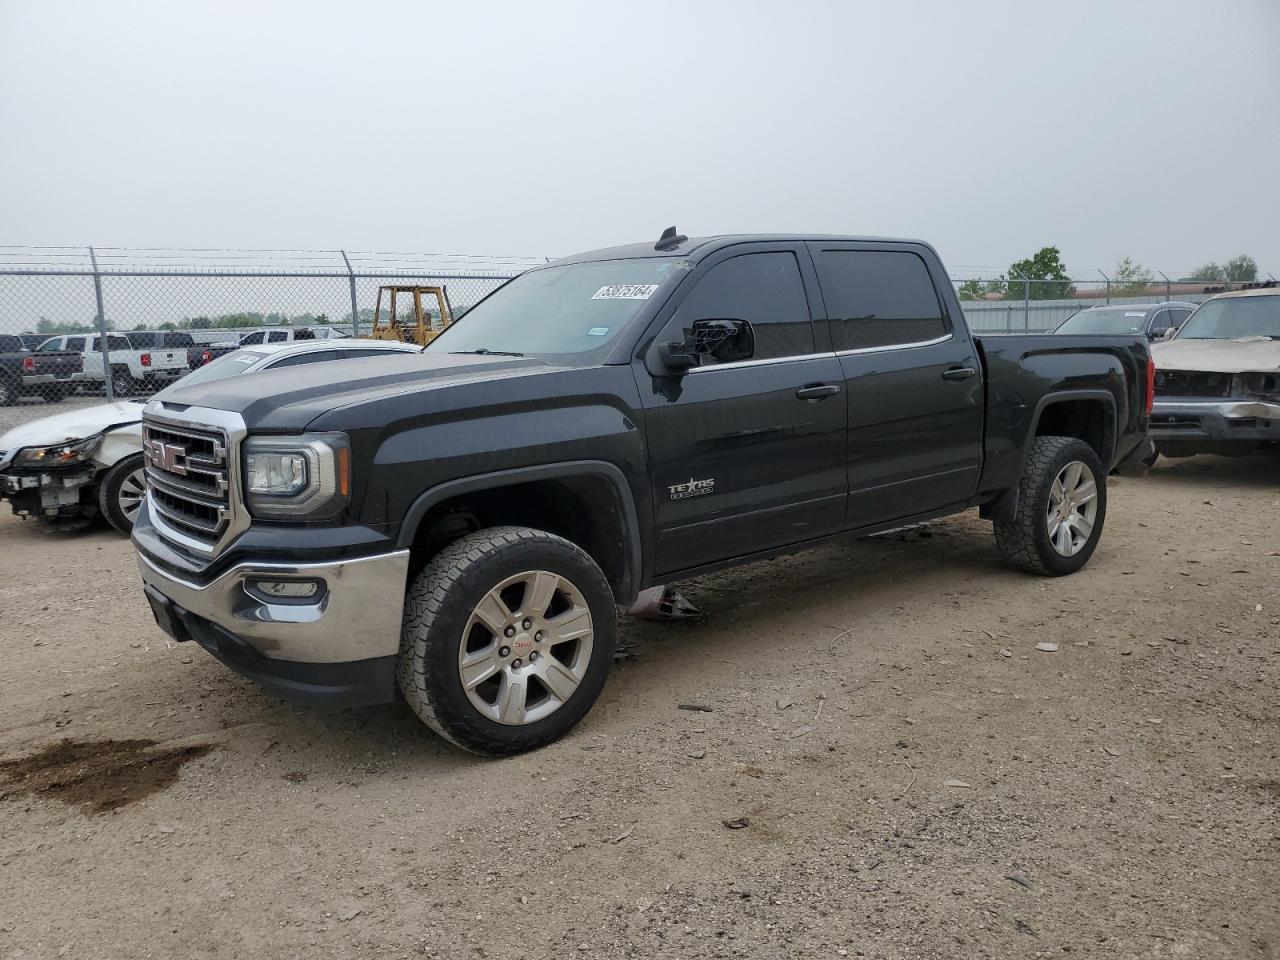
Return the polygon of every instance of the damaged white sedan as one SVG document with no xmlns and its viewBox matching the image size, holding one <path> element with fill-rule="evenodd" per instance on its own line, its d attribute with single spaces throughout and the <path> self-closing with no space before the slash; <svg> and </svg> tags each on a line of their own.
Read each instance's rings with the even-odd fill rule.
<svg viewBox="0 0 1280 960">
<path fill-rule="evenodd" d="M 129 534 L 147 492 L 141 419 L 146 397 L 135 401 L 113 402 L 75 410 L 23 424 L 0 436 L 0 499 L 7 499 L 15 515 L 37 517 L 53 530 L 79 530 L 101 517 L 122 533 Z M 157 396 L 197 383 L 261 371 L 336 360 L 352 360 L 421 351 L 421 346 L 394 341 L 351 339 L 310 340 L 251 346 L 218 358 L 192 372 Z"/>
<path fill-rule="evenodd" d="M 1179 457 L 1201 454 L 1240 455 L 1280 445 L 1280 289 L 1270 283 L 1264 287 L 1222 294 L 1204 302 L 1173 337 L 1151 347 L 1156 368 L 1155 399 L 1149 432 L 1160 456 Z"/>
</svg>

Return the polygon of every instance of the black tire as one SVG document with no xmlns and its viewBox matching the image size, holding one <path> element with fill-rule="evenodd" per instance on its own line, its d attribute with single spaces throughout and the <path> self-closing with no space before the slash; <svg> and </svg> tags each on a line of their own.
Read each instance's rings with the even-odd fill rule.
<svg viewBox="0 0 1280 960">
<path fill-rule="evenodd" d="M 135 508 L 131 513 L 122 502 L 122 493 L 133 488 L 144 468 L 143 455 L 139 453 L 120 460 L 103 474 L 98 487 L 98 503 L 101 514 L 113 528 L 127 536 L 131 532 L 136 512 Z"/>
<path fill-rule="evenodd" d="M 18 403 L 21 395 L 21 390 L 16 385 L 0 378 L 0 406 L 10 406 Z"/>
<path fill-rule="evenodd" d="M 996 542 L 1005 559 L 1016 569 L 1047 576 L 1062 576 L 1076 572 L 1088 562 L 1102 534 L 1106 511 L 1106 474 L 1093 448 L 1083 441 L 1073 437 L 1041 436 L 1034 439 L 1019 482 L 1019 500 L 1015 517 L 1009 521 L 995 521 L 994 528 Z M 1055 481 L 1063 470 L 1074 461 L 1084 464 L 1092 474 L 1096 492 L 1096 513 L 1088 536 L 1072 555 L 1066 556 L 1051 543 L 1048 523 L 1051 506 L 1050 494 Z"/>
<path fill-rule="evenodd" d="M 537 748 L 558 739 L 578 723 L 598 698 L 611 667 L 616 643 L 616 614 L 613 594 L 600 568 L 584 550 L 559 536 L 525 527 L 506 526 L 483 529 L 452 543 L 433 558 L 410 585 L 406 597 L 397 674 L 400 687 L 412 711 L 441 737 L 464 749 L 486 755 L 514 754 Z M 577 687 L 545 717 L 520 724 L 501 723 L 481 712 L 465 692 L 458 659 L 465 646 L 473 643 L 478 628 L 482 647 L 519 656 L 496 635 L 479 624 L 467 631 L 474 610 L 491 590 L 525 571 L 546 571 L 564 578 L 576 590 L 590 615 L 590 649 L 582 648 L 585 665 Z M 553 704 L 551 689 L 538 681 L 528 689 L 541 689 Z M 506 680 L 501 669 L 489 678 L 505 689 Z M 524 607 L 528 598 L 522 594 L 515 606 Z M 535 653 L 523 667 L 531 670 Z M 544 656 L 553 657 L 550 646 Z"/>
<path fill-rule="evenodd" d="M 127 367 L 117 366 L 111 368 L 111 384 L 114 397 L 122 397 L 129 396 L 134 392 L 135 382 L 129 372 Z"/>
</svg>

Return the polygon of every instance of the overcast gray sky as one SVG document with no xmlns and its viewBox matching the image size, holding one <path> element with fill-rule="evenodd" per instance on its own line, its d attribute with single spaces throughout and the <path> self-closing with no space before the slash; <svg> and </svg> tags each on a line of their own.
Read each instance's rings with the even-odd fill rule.
<svg viewBox="0 0 1280 960">
<path fill-rule="evenodd" d="M 1247 252 L 1280 277 L 1280 3 L 1276 0 L 1136 0 L 900 2 L 559 2 L 148 2 L 0 0 L 0 243 L 319 248 L 550 255 L 651 237 L 673 222 L 687 233 L 809 231 L 918 236 L 934 242 L 948 264 L 1004 267 L 1043 245 L 1058 244 L 1074 273 L 1112 266 L 1122 255 L 1169 272 Z"/>
</svg>

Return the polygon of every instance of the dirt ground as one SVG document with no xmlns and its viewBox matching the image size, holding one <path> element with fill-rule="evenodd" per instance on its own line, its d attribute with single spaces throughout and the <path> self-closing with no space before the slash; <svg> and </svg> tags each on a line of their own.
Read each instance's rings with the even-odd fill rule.
<svg viewBox="0 0 1280 960">
<path fill-rule="evenodd" d="M 623 624 L 633 658 L 618 665 L 596 709 L 573 735 L 535 754 L 490 762 L 453 751 L 432 736 L 400 705 L 327 714 L 274 701 L 191 646 L 169 643 L 150 621 L 127 542 L 105 531 L 58 538 L 4 515 L 0 530 L 0 957 L 154 958 L 957 957 L 1280 958 L 1280 459 L 1162 461 L 1146 480 L 1113 480 L 1105 538 L 1089 568 L 1074 577 L 1046 581 L 1004 570 L 987 526 L 971 514 L 884 539 L 841 544 L 688 583 L 684 592 L 708 614 L 698 625 Z"/>
</svg>

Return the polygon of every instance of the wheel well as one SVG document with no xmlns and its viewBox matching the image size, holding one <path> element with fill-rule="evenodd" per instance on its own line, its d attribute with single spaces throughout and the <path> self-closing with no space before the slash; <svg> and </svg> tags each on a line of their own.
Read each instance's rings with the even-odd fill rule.
<svg viewBox="0 0 1280 960">
<path fill-rule="evenodd" d="M 1114 443 L 1112 418 L 1109 413 L 1109 408 L 1102 400 L 1088 399 L 1072 399 L 1048 403 L 1042 410 L 1036 426 L 1035 436 L 1066 436 L 1078 438 L 1089 444 L 1097 454 L 1104 467 L 1108 467 Z"/>
<path fill-rule="evenodd" d="M 632 572 L 628 568 L 627 532 L 617 490 L 607 477 L 586 475 L 530 481 L 460 494 L 432 506 L 418 524 L 410 550 L 409 578 L 413 578 L 444 547 L 470 532 L 487 527 L 501 525 L 527 526 L 561 536 L 585 550 L 597 562 L 619 601 L 626 601 Z"/>
</svg>

